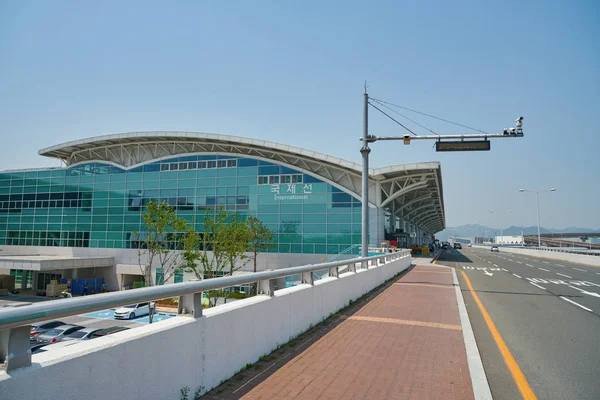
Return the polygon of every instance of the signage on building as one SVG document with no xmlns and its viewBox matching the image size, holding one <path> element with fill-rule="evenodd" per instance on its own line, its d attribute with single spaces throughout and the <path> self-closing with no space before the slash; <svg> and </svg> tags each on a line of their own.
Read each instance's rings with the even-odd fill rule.
<svg viewBox="0 0 600 400">
<path fill-rule="evenodd" d="M 274 200 L 307 200 L 312 192 L 312 183 L 308 184 L 291 184 L 275 185 L 271 185 L 271 191 L 274 195 Z"/>
</svg>

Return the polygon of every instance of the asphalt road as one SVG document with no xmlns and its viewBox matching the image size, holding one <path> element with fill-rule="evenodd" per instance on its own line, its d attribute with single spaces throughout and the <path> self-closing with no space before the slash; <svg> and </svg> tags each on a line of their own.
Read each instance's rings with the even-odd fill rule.
<svg viewBox="0 0 600 400">
<path fill-rule="evenodd" d="M 538 399 L 577 400 L 600 400 L 600 345 L 600 269 L 592 267 L 506 253 L 492 253 L 488 250 L 466 248 L 460 251 L 450 250 L 442 252 L 437 264 L 455 267 L 494 399 L 499 400 L 512 400 L 522 398 L 521 394 L 480 310 L 469 290 L 461 271 L 465 272 L 478 296 Z"/>
</svg>

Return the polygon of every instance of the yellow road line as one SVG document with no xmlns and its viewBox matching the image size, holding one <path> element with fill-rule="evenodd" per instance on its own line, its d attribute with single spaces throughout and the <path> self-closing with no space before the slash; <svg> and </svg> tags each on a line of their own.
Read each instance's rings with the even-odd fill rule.
<svg viewBox="0 0 600 400">
<path fill-rule="evenodd" d="M 419 321 L 411 320 L 406 320 L 391 318 L 376 317 L 360 316 L 354 315 L 349 317 L 348 316 L 348 320 L 354 320 L 372 322 L 377 322 L 398 324 L 407 325 L 429 327 L 445 329 L 456 330 L 461 331 L 462 327 L 459 325 L 455 325 L 439 323 L 435 323 Z"/>
<path fill-rule="evenodd" d="M 492 334 L 493 337 L 516 384 L 524 400 L 536 400 L 537 398 L 520 368 L 507 346 L 496 327 L 490 316 L 475 292 L 468 277 L 464 271 L 461 271 L 469 289 L 482 314 L 487 325 Z"/>
<path fill-rule="evenodd" d="M 441 250 L 439 253 L 438 251 L 438 254 L 432 262 L 432 264 L 436 264 L 436 263 L 438 259 L 441 254 Z"/>
</svg>

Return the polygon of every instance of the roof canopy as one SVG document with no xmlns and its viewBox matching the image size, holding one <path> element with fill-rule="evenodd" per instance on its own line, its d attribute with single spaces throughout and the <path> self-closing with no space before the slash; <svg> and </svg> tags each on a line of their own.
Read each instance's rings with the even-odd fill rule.
<svg viewBox="0 0 600 400">
<path fill-rule="evenodd" d="M 4 256 L 0 257 L 0 268 L 22 270 L 47 271 L 70 269 L 94 268 L 99 267 L 114 266 L 114 261 L 113 257 L 87 257 L 59 256 L 24 255 L 20 256 Z"/>
<path fill-rule="evenodd" d="M 361 165 L 320 153 L 287 145 L 261 140 L 219 134 L 186 132 L 135 132 L 102 136 L 73 141 L 39 150 L 40 155 L 57 158 L 65 162 L 67 166 L 94 161 L 111 163 L 127 169 L 158 160 L 184 154 L 212 153 L 221 154 L 235 154 L 241 156 L 260 159 L 288 166 L 319 178 L 338 187 L 359 198 L 362 196 L 361 179 Z M 444 229 L 445 221 L 441 170 L 439 162 L 418 163 L 392 166 L 369 170 L 371 206 L 381 207 L 433 233 Z"/>
</svg>

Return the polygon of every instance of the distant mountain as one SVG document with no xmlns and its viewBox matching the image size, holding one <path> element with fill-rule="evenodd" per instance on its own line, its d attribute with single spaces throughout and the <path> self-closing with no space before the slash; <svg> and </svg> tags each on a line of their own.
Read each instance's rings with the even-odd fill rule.
<svg viewBox="0 0 600 400">
<path fill-rule="evenodd" d="M 436 234 L 436 238 L 447 241 L 450 236 L 463 237 L 473 237 L 477 236 L 481 237 L 485 236 L 489 237 L 498 236 L 502 233 L 500 227 L 488 227 L 477 224 L 470 224 L 454 227 L 449 227 L 443 231 Z M 524 227 L 516 226 L 511 226 L 503 229 L 502 234 L 506 236 L 517 236 L 522 234 L 529 235 L 537 235 L 537 226 Z M 541 226 L 540 231 L 542 234 L 547 233 L 580 233 L 587 232 L 600 233 L 600 229 L 596 229 L 575 227 L 570 227 L 562 229 L 550 229 L 542 227 Z"/>
</svg>

